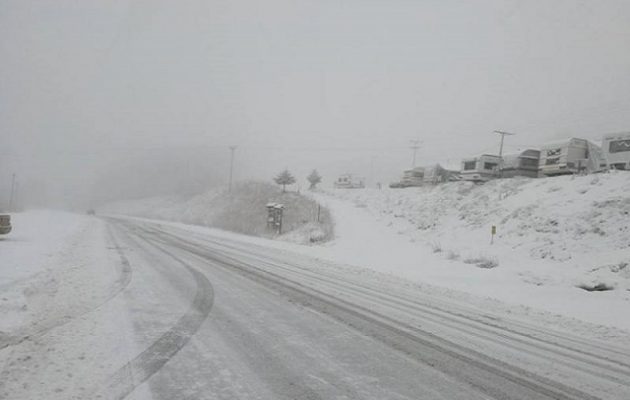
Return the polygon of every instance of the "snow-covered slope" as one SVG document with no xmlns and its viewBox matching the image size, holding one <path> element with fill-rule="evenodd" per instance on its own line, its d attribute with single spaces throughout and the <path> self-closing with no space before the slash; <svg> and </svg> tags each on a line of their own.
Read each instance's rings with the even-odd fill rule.
<svg viewBox="0 0 630 400">
<path fill-rule="evenodd" d="M 277 186 L 262 182 L 245 182 L 235 185 L 231 193 L 224 188 L 210 190 L 202 194 L 193 196 L 169 196 L 116 202 L 99 208 L 99 213 L 119 214 L 138 217 L 151 218 L 217 228 L 229 231 L 255 236 L 278 238 L 285 241 L 305 244 L 326 241 L 333 237 L 333 225 L 327 209 L 323 208 L 318 209 L 318 204 L 309 198 L 294 192 L 283 193 Z M 266 205 L 271 202 L 285 204 L 282 234 L 278 237 L 267 229 L 267 212 Z"/>
<path fill-rule="evenodd" d="M 322 256 L 350 264 L 359 265 L 410 279 L 573 316 L 597 323 L 619 325 L 620 317 L 630 304 L 630 173 L 617 173 L 574 177 L 570 176 L 546 179 L 515 179 L 497 180 L 480 186 L 463 181 L 431 187 L 390 190 L 386 189 L 336 190 L 316 195 L 332 212 L 336 225 L 336 241 L 323 250 Z M 578 286 L 593 287 L 600 283 L 615 290 L 591 293 Z M 492 224 L 498 228 L 494 243 L 490 244 Z"/>
<path fill-rule="evenodd" d="M 630 320 L 623 318 L 630 304 L 630 215 L 630 173 L 617 172 L 597 175 L 540 179 L 505 179 L 480 185 L 464 182 L 450 183 L 432 187 L 393 190 L 385 189 L 336 190 L 310 194 L 331 211 L 335 224 L 335 239 L 320 246 L 297 246 L 286 243 L 264 241 L 266 245 L 289 249 L 334 262 L 367 268 L 419 283 L 433 285 L 525 307 L 569 316 L 599 324 L 630 329 Z M 203 218 L 214 219 L 210 193 L 185 202 L 185 207 L 179 198 L 161 199 L 124 205 L 127 214 L 205 225 Z M 614 290 L 589 292 L 578 286 L 593 287 L 602 284 Z M 490 244 L 492 224 L 498 226 L 494 243 Z"/>
<path fill-rule="evenodd" d="M 402 190 L 365 190 L 328 192 L 333 196 L 353 202 L 357 207 L 364 207 L 386 225 L 392 226 L 400 233 L 429 243 L 436 252 L 450 250 L 461 257 L 487 255 L 509 264 L 516 255 L 522 260 L 542 259 L 561 264 L 593 269 L 609 265 L 611 271 L 630 278 L 625 266 L 630 262 L 630 173 L 617 173 L 575 177 L 569 176 L 548 179 L 532 179 L 524 178 L 497 180 L 481 185 L 465 182 L 457 182 L 436 186 Z M 494 224 L 497 228 L 497 234 L 491 246 L 491 228 Z"/>
</svg>

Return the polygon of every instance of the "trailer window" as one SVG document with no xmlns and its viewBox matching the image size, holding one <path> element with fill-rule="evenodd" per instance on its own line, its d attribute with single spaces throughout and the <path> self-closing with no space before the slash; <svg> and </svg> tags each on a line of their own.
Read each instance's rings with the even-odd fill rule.
<svg viewBox="0 0 630 400">
<path fill-rule="evenodd" d="M 559 164 L 559 158 L 550 158 L 546 159 L 545 165 L 554 165 Z"/>
<path fill-rule="evenodd" d="M 626 139 L 624 140 L 619 140 L 611 141 L 609 145 L 609 152 L 612 153 L 625 152 L 630 151 L 630 139 Z"/>
<path fill-rule="evenodd" d="M 560 148 L 555 149 L 547 150 L 547 157 L 551 157 L 560 155 L 562 153 L 562 149 Z"/>
<path fill-rule="evenodd" d="M 526 167 L 537 167 L 538 165 L 538 160 L 536 159 L 526 158 L 522 158 L 521 161 L 521 166 Z"/>
<path fill-rule="evenodd" d="M 484 165 L 484 169 L 487 170 L 494 170 L 498 165 L 497 163 L 485 162 Z"/>
<path fill-rule="evenodd" d="M 468 162 L 464 162 L 464 170 L 474 170 L 476 167 L 476 161 L 466 161 Z"/>
</svg>

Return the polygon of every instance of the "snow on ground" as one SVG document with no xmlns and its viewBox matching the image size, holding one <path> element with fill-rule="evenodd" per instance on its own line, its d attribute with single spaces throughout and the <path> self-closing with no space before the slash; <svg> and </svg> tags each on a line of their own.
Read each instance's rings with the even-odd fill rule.
<svg viewBox="0 0 630 400">
<path fill-rule="evenodd" d="M 64 212 L 40 211 L 30 211 L 11 214 L 13 229 L 10 235 L 0 236 L 1 255 L 0 260 L 0 289 L 18 280 L 23 279 L 44 269 L 49 264 L 53 264 L 52 259 L 57 255 L 73 234 L 84 228 L 89 219 L 83 216 Z"/>
<path fill-rule="evenodd" d="M 386 189 L 333 190 L 312 194 L 314 198 L 331 210 L 335 223 L 335 240 L 321 245 L 305 246 L 254 239 L 212 230 L 213 234 L 227 235 L 273 247 L 297 252 L 337 263 L 366 268 L 419 283 L 424 283 L 547 312 L 555 313 L 602 325 L 630 329 L 630 319 L 625 318 L 630 301 L 630 196 L 630 174 L 620 172 L 598 175 L 536 179 L 519 178 L 493 181 L 483 185 L 459 182 L 430 187 L 392 190 Z M 579 285 L 594 286 L 601 283 L 615 290 L 590 292 L 580 289 Z M 490 244 L 492 225 L 496 225 L 498 231 L 494 243 Z"/>
<path fill-rule="evenodd" d="M 329 248 L 322 251 L 342 262 L 356 264 L 419 281 L 563 314 L 600 324 L 630 328 L 630 321 L 625 317 L 630 299 L 630 174 L 620 172 L 598 175 L 544 179 L 510 179 L 493 181 L 483 185 L 459 182 L 432 187 L 392 190 L 338 190 L 317 194 L 316 198 L 331 209 L 336 222 L 337 239 Z M 612 291 L 590 292 L 576 287 L 580 285 L 596 285 L 601 283 L 613 287 Z M 481 268 L 486 260 L 498 263 L 496 268 Z M 491 226 L 496 224 L 498 233 L 491 245 Z"/>
<path fill-rule="evenodd" d="M 125 305 L 111 302 L 97 314 L 90 313 L 113 296 L 122 285 L 119 254 L 110 247 L 105 222 L 94 217 L 53 211 L 30 211 L 12 214 L 13 231 L 0 240 L 0 355 L 0 398 L 15 399 L 46 398 L 53 399 L 86 398 L 84 391 L 89 390 L 106 371 L 103 367 L 113 356 L 102 357 L 103 354 L 119 354 L 124 357 L 136 343 L 122 335 L 129 331 Z"/>
<path fill-rule="evenodd" d="M 294 192 L 283 192 L 278 186 L 263 182 L 252 182 L 237 183 L 230 192 L 225 188 L 215 188 L 199 195 L 187 196 L 163 196 L 151 198 L 122 201 L 104 205 L 99 208 L 99 213 L 118 214 L 180 222 L 203 226 L 213 227 L 254 236 L 267 237 L 297 243 L 305 243 L 322 242 L 330 239 L 333 235 L 333 227 L 328 210 L 323 207 L 318 207 L 317 203 L 308 197 Z M 282 227 L 283 234 L 278 236 L 267 228 L 267 203 L 281 203 L 285 205 Z"/>
</svg>

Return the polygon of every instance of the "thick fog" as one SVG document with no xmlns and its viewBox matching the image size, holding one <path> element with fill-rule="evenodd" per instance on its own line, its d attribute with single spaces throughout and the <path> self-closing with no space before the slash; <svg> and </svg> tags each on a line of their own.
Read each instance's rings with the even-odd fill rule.
<svg viewBox="0 0 630 400">
<path fill-rule="evenodd" d="M 0 0 L 0 208 L 8 201 L 12 174 L 16 173 L 20 205 L 84 208 L 111 200 L 163 194 L 196 192 L 226 183 L 230 161 L 229 146 L 236 145 L 234 179 L 269 179 L 286 166 L 301 180 L 316 167 L 329 185 L 339 173 L 352 172 L 365 176 L 370 184 L 395 180 L 412 162 L 411 139 L 421 139 L 418 164 L 438 162 L 456 166 L 462 156 L 498 152 L 499 137 L 492 130 L 501 129 L 518 133 L 506 140 L 506 151 L 539 145 L 555 137 L 578 136 L 598 141 L 603 133 L 630 130 L 630 2 L 626 0 L 584 1 L 331 0 L 311 1 L 277 0 L 214 0 L 56 1 Z"/>
</svg>

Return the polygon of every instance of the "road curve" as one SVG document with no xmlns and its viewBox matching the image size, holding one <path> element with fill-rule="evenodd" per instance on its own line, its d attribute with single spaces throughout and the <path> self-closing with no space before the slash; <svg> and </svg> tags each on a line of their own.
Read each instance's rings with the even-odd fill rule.
<svg viewBox="0 0 630 400">
<path fill-rule="evenodd" d="M 326 399 L 331 398 L 358 399 L 630 399 L 630 349 L 547 330 L 521 321 L 493 320 L 463 305 L 405 288 L 392 288 L 370 278 L 354 276 L 318 261 L 269 249 L 158 224 L 124 219 L 107 219 L 133 256 L 157 261 L 153 279 L 168 283 L 175 294 L 189 302 L 189 309 L 168 327 L 146 339 L 146 332 L 154 329 L 149 318 L 160 318 L 158 310 L 146 311 L 134 328 L 143 350 L 120 367 L 100 389 L 101 398 L 123 399 L 142 384 L 155 399 L 192 398 Z"/>
</svg>

